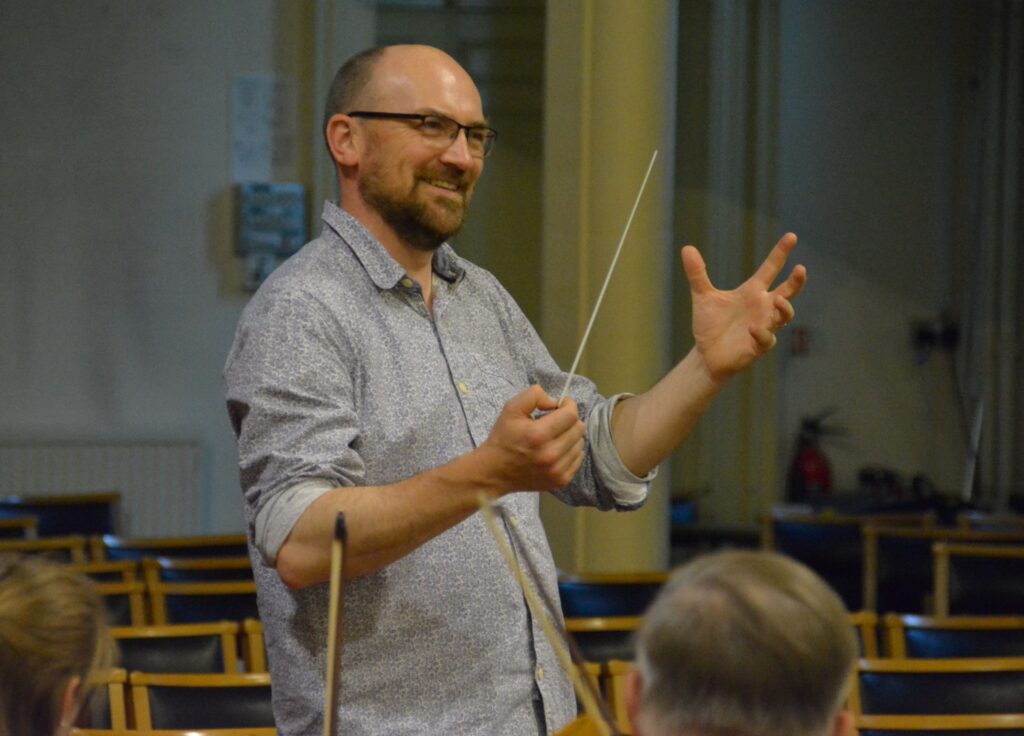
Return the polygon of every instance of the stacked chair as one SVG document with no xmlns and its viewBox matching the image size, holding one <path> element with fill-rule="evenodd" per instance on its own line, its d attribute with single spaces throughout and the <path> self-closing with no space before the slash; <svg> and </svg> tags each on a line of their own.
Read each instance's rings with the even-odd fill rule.
<svg viewBox="0 0 1024 736">
<path fill-rule="evenodd" d="M 90 727 L 77 730 L 78 736 L 110 736 L 145 733 L 271 736 L 275 733 L 262 627 L 259 622 L 253 573 L 242 535 L 134 539 L 106 535 L 89 540 L 95 562 L 85 564 L 82 571 L 96 578 L 116 574 L 138 576 L 133 584 L 145 590 L 145 622 L 111 628 L 120 651 L 123 695 L 112 697 L 100 690 L 99 703 L 92 705 Z M 117 702 L 124 703 L 124 716 L 116 714 Z M 129 730 L 116 730 L 118 723 L 126 723 Z M 115 583 L 97 582 L 98 589 Z"/>
<path fill-rule="evenodd" d="M 106 604 L 111 630 L 120 655 L 117 667 L 96 674 L 90 701 L 83 710 L 74 736 L 275 736 L 262 624 L 258 620 L 255 582 L 244 535 L 181 536 L 161 538 L 135 538 L 116 535 L 118 492 L 110 493 L 0 500 L 0 554 L 43 555 L 92 579 Z"/>
<path fill-rule="evenodd" d="M 845 599 L 861 646 L 861 657 L 851 682 L 849 702 L 860 736 L 947 734 L 951 736 L 1024 736 L 1024 518 L 977 513 L 960 515 L 952 526 L 940 526 L 926 515 L 896 519 L 882 516 L 800 512 L 780 509 L 763 520 L 763 546 L 795 557 L 817 571 Z"/>
</svg>

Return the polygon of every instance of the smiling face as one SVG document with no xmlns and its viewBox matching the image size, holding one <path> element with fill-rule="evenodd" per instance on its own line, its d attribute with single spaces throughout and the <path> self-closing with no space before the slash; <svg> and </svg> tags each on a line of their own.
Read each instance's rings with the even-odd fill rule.
<svg viewBox="0 0 1024 736">
<path fill-rule="evenodd" d="M 453 142 L 430 140 L 419 132 L 415 121 L 400 120 L 356 119 L 362 134 L 355 189 L 361 202 L 395 235 L 406 245 L 418 250 L 434 250 L 462 227 L 475 184 L 483 169 L 483 160 L 471 156 L 463 131 Z M 481 100 L 475 85 L 465 71 L 451 58 L 437 49 L 419 46 L 401 46 L 388 49 L 374 68 L 372 81 L 362 109 L 381 112 L 415 113 L 444 115 L 464 124 L 485 124 Z"/>
</svg>

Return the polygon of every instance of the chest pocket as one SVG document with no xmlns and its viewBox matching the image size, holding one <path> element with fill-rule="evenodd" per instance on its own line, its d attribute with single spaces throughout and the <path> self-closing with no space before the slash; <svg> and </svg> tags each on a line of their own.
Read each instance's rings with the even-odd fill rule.
<svg viewBox="0 0 1024 736">
<path fill-rule="evenodd" d="M 510 355 L 504 359 L 495 360 L 477 355 L 473 355 L 470 363 L 472 367 L 470 374 L 459 389 L 463 394 L 463 401 L 492 415 L 491 425 L 507 401 L 527 387 L 525 376 L 518 375 L 517 365 Z"/>
</svg>

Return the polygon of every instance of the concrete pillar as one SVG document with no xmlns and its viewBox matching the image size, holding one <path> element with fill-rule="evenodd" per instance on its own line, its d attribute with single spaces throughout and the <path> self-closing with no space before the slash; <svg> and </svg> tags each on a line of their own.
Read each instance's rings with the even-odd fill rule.
<svg viewBox="0 0 1024 736">
<path fill-rule="evenodd" d="M 659 155 L 577 372 L 594 380 L 604 395 L 647 390 L 680 356 L 668 356 L 671 279 L 684 279 L 676 245 L 671 241 L 677 9 L 675 1 L 624 3 L 613 0 L 562 0 L 548 3 L 546 47 L 543 276 L 541 333 L 554 356 L 567 371 L 571 364 L 654 149 Z M 562 569 L 577 572 L 608 572 L 664 569 L 668 559 L 668 468 L 663 466 L 647 505 L 639 512 L 624 514 L 569 509 L 547 498 L 542 511 L 556 560 Z"/>
</svg>

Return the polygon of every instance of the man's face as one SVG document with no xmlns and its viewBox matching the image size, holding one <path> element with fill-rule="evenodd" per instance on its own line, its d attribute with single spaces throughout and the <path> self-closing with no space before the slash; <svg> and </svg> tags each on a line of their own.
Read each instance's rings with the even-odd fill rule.
<svg viewBox="0 0 1024 736">
<path fill-rule="evenodd" d="M 454 166 L 441 160 L 441 152 L 425 141 L 412 141 L 411 145 L 394 149 L 380 134 L 373 142 L 373 156 L 362 170 L 358 185 L 361 196 L 408 243 L 420 249 L 433 250 L 459 230 L 464 222 L 475 182 L 482 168 L 482 161 L 474 167 Z M 452 145 L 465 145 L 460 140 Z"/>
<path fill-rule="evenodd" d="M 463 132 L 452 142 L 431 140 L 422 135 L 414 122 L 398 120 L 360 120 L 366 131 L 366 144 L 359 165 L 358 191 L 363 200 L 408 244 L 419 249 L 432 250 L 456 233 L 464 222 L 474 186 L 483 169 L 483 160 L 471 156 Z M 385 112 L 442 114 L 464 124 L 481 124 L 484 120 L 478 92 L 466 73 L 446 57 L 425 52 L 426 58 L 416 59 L 417 53 L 398 54 L 381 62 L 379 92 L 372 109 Z"/>
</svg>

